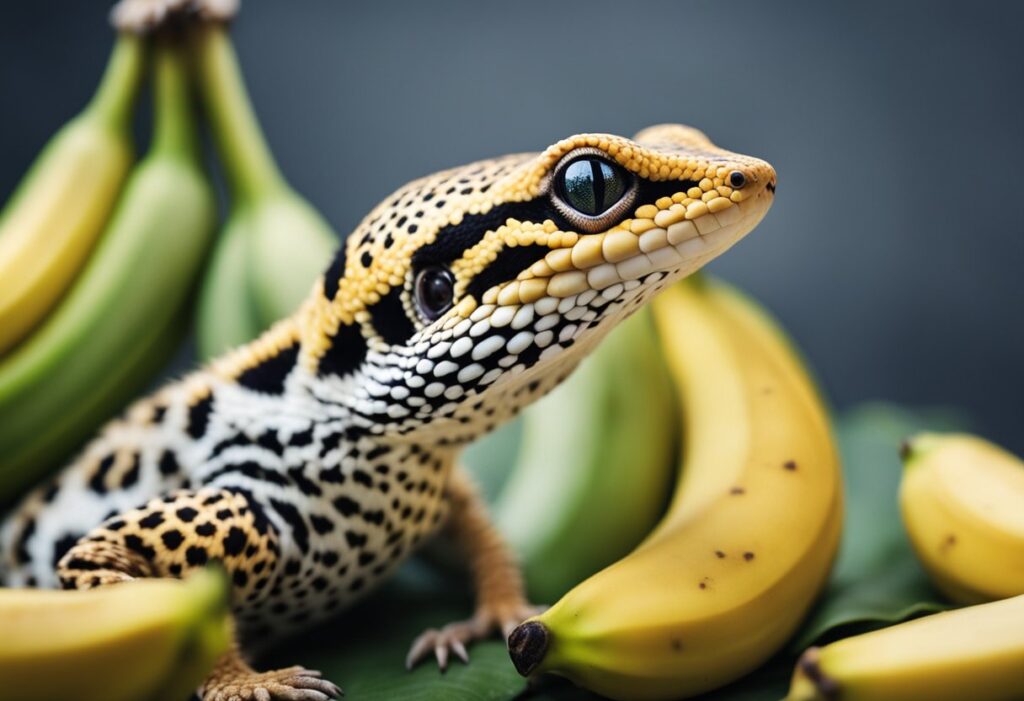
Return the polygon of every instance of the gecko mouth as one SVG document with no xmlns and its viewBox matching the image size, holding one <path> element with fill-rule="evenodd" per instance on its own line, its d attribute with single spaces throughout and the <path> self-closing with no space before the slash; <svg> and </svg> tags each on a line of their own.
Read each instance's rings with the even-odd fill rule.
<svg viewBox="0 0 1024 701">
<path fill-rule="evenodd" d="M 653 204 L 640 207 L 635 218 L 627 220 L 605 233 L 580 236 L 574 235 L 519 276 L 497 290 L 492 302 L 502 306 L 535 302 L 545 297 L 564 299 L 592 290 L 610 299 L 616 297 L 615 288 L 657 272 L 671 271 L 674 278 L 684 277 L 727 250 L 757 226 L 772 203 L 771 192 L 766 188 L 741 202 L 718 207 L 716 212 L 705 206 L 698 216 L 687 217 L 688 209 L 675 203 L 660 209 Z"/>
</svg>

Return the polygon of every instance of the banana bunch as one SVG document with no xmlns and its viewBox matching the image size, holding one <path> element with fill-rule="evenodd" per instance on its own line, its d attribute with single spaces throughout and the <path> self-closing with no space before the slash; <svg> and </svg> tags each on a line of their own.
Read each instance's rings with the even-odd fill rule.
<svg viewBox="0 0 1024 701">
<path fill-rule="evenodd" d="M 994 445 L 977 437 L 961 434 L 923 434 L 907 442 L 903 453 L 905 468 L 900 490 L 900 504 L 905 526 L 917 555 L 935 583 L 949 598 L 965 605 L 1024 595 L 1024 462 Z M 1024 617 L 1017 624 L 1024 629 Z"/>
<path fill-rule="evenodd" d="M 4 621 L 0 647 L 0 696 L 18 701 L 53 701 L 60 698 L 81 701 L 182 701 L 197 687 L 230 643 L 227 585 L 222 575 L 204 570 L 185 580 L 154 579 L 131 582 L 87 591 L 0 589 L 0 620 Z"/>
<path fill-rule="evenodd" d="M 651 311 L 644 309 L 617 327 L 589 358 L 553 393 L 530 407 L 523 415 L 523 438 L 514 468 L 492 508 L 498 526 L 521 558 L 531 596 L 538 601 L 553 601 L 583 579 L 629 552 L 653 527 L 665 505 L 665 495 L 672 479 L 677 419 L 666 366 L 658 353 Z"/>
<path fill-rule="evenodd" d="M 825 409 L 806 368 L 776 324 L 752 302 L 719 282 L 687 282 L 664 292 L 652 304 L 664 354 L 678 393 L 684 444 L 679 482 L 667 515 L 633 553 L 578 585 L 545 613 L 520 625 L 509 638 L 510 655 L 522 674 L 554 672 L 607 697 L 632 700 L 684 698 L 722 686 L 756 668 L 784 644 L 822 588 L 837 548 L 844 508 L 838 457 Z"/>
<path fill-rule="evenodd" d="M 326 268 L 338 243 L 338 238 L 317 211 L 285 182 L 262 135 L 246 91 L 234 50 L 223 24 L 211 21 L 195 29 L 193 40 L 199 85 L 232 198 L 232 207 L 202 285 L 197 322 L 197 339 L 200 355 L 206 360 L 253 339 L 277 320 L 292 313 L 307 295 L 321 272 Z"/>
<path fill-rule="evenodd" d="M 810 648 L 801 658 L 796 667 L 787 701 L 1017 701 L 1024 697 L 1024 595 L 999 601 L 936 614 L 870 633 L 844 639 L 822 648 Z"/>
<path fill-rule="evenodd" d="M 75 280 L 94 247 L 112 211 L 133 159 L 132 118 L 145 62 L 143 41 L 127 32 L 118 38 L 97 92 L 83 112 L 66 124 L 47 144 L 0 214 L 0 356 L 21 341 L 41 322 Z"/>
<path fill-rule="evenodd" d="M 87 262 L 57 306 L 15 349 L 0 361 L 0 503 L 10 498 L 60 462 L 105 419 L 145 385 L 176 349 L 185 329 L 184 311 L 213 238 L 216 210 L 214 191 L 203 166 L 189 91 L 189 71 L 184 46 L 166 38 L 157 42 L 154 59 L 154 133 L 148 155 L 131 171 L 112 214 Z"/>
</svg>

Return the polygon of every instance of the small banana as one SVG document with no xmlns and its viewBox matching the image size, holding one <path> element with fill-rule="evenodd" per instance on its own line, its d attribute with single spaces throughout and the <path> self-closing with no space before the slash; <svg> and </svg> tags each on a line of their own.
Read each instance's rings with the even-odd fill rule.
<svg viewBox="0 0 1024 701">
<path fill-rule="evenodd" d="M 78 701 L 182 701 L 200 684 L 230 640 L 227 587 L 222 575 L 203 570 L 185 580 L 148 579 L 85 591 L 21 589 L 0 589 L 0 620 L 4 621 L 0 643 L 0 695 L 18 701 L 52 701 L 63 698 Z"/>
<path fill-rule="evenodd" d="M 214 232 L 215 196 L 202 164 L 188 90 L 187 63 L 181 48 L 160 44 L 155 59 L 155 135 L 150 152 L 131 175 L 112 218 L 88 264 L 60 305 L 27 340 L 0 362 L 0 503 L 66 458 L 66 450 L 92 433 L 109 415 L 96 413 L 74 423 L 76 431 L 62 433 L 59 440 L 40 444 L 38 435 L 69 412 L 82 416 L 74 407 L 82 401 L 100 401 L 94 394 L 105 386 L 122 405 L 138 387 L 109 385 L 104 380 L 120 372 L 139 344 L 167 329 L 176 319 L 194 286 Z M 154 349 L 163 358 L 165 349 Z"/>
<path fill-rule="evenodd" d="M 904 523 L 916 553 L 938 587 L 956 602 L 967 604 L 994 600 L 1024 594 L 1024 462 L 987 441 L 965 434 L 923 434 L 907 442 L 904 452 L 905 469 L 900 489 L 900 503 Z"/>
<path fill-rule="evenodd" d="M 219 155 L 224 165 L 233 204 L 202 288 L 197 327 L 200 355 L 208 359 L 250 340 L 276 321 L 294 312 L 329 262 L 339 240 L 315 209 L 286 183 L 275 162 L 255 117 L 231 43 L 223 24 L 212 22 L 197 27 L 193 36 L 200 86 Z"/>
<path fill-rule="evenodd" d="M 114 206 L 133 157 L 131 121 L 145 61 L 142 39 L 128 33 L 119 36 L 98 90 L 85 110 L 65 125 L 44 148 L 0 215 L 0 356 L 24 338 L 54 306 L 73 281 L 90 254 Z"/>
<path fill-rule="evenodd" d="M 675 429 L 678 424 L 667 369 L 658 351 L 651 313 L 646 307 L 617 327 L 563 384 L 524 413 L 522 442 L 515 468 L 493 507 L 496 523 L 521 559 L 532 599 L 551 602 L 581 580 L 628 553 L 655 524 L 664 507 L 674 468 Z"/>
<path fill-rule="evenodd" d="M 808 649 L 797 664 L 787 701 L 1017 701 L 1024 698 L 1024 595 L 1008 599 L 936 614 L 873 632 L 840 640 L 825 647 Z"/>
<path fill-rule="evenodd" d="M 825 410 L 805 367 L 777 326 L 750 301 L 720 283 L 688 282 L 667 290 L 652 303 L 666 361 L 677 386 L 684 441 L 681 476 L 667 516 L 634 552 L 577 586 L 547 611 L 517 627 L 508 640 L 512 659 L 520 673 L 554 672 L 612 699 L 678 699 L 718 688 L 756 668 L 783 645 L 821 590 L 837 548 L 842 518 L 842 486 L 837 453 Z"/>
</svg>

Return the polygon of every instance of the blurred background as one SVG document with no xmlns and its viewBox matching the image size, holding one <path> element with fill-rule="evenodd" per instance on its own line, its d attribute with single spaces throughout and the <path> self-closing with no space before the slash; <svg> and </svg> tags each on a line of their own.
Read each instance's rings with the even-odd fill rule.
<svg viewBox="0 0 1024 701">
<path fill-rule="evenodd" d="M 890 2 L 645 2 L 387 3 L 312 1 L 277 3 L 248 1 L 235 25 L 234 37 L 260 119 L 285 174 L 343 234 L 394 188 L 425 173 L 502 153 L 537 150 L 576 131 L 604 131 L 628 135 L 650 124 L 676 120 L 702 129 L 723 147 L 769 159 L 780 175 L 776 204 L 757 232 L 711 268 L 756 295 L 777 314 L 803 348 L 837 408 L 868 399 L 960 406 L 974 418 L 976 431 L 1024 454 L 1024 197 L 1020 183 L 1024 161 L 1024 6 L 1016 3 Z M 103 2 L 10 3 L 0 26 L 0 72 L 5 130 L 0 131 L 0 193 L 6 196 L 46 139 L 87 101 L 111 46 Z"/>
</svg>

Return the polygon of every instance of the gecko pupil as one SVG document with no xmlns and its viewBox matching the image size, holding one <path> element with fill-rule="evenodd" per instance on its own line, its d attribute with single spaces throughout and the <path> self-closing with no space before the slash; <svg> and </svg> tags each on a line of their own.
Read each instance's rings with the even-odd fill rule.
<svg viewBox="0 0 1024 701">
<path fill-rule="evenodd" d="M 562 171 L 559 181 L 562 196 L 565 202 L 580 213 L 589 216 L 598 216 L 613 206 L 621 199 L 628 189 L 628 178 L 622 168 L 617 165 L 595 157 L 584 157 L 571 162 Z"/>
<path fill-rule="evenodd" d="M 454 297 L 454 278 L 448 270 L 439 266 L 431 266 L 420 271 L 417 276 L 415 284 L 415 300 L 420 313 L 427 321 L 435 320 L 451 307 Z"/>
</svg>

